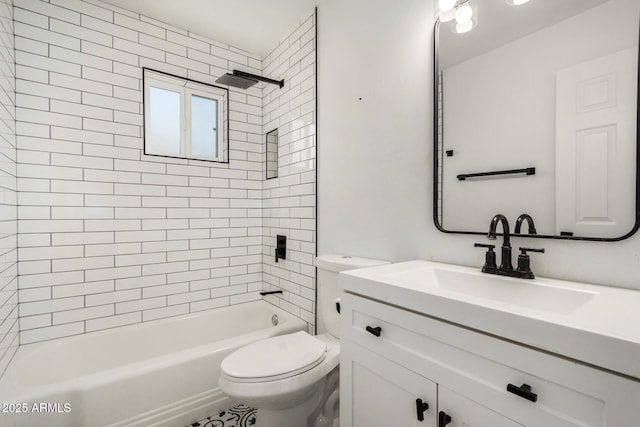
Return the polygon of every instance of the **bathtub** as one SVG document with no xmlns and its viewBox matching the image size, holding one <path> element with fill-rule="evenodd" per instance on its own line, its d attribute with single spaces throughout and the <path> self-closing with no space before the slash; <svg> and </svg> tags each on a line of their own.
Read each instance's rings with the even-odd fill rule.
<svg viewBox="0 0 640 427">
<path fill-rule="evenodd" d="M 21 346 L 0 382 L 0 427 L 58 426 L 62 427 L 107 426 L 162 426 L 181 427 L 214 414 L 233 405 L 218 387 L 219 371 L 221 360 L 237 348 L 259 339 L 306 329 L 306 323 L 264 301 L 255 301 L 183 316 L 148 322 L 51 341 Z M 278 324 L 274 326 L 271 319 L 277 314 Z"/>
</svg>

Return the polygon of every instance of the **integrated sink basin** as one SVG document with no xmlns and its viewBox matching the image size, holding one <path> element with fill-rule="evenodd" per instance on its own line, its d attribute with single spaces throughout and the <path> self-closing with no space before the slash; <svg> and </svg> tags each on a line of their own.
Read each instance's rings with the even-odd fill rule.
<svg viewBox="0 0 640 427">
<path fill-rule="evenodd" d="M 345 291 L 400 307 L 441 320 L 593 365 L 640 380 L 640 291 L 539 277 L 532 279 L 522 279 L 483 273 L 477 268 L 417 260 L 340 273 L 340 286 Z"/>
<path fill-rule="evenodd" d="M 569 314 L 582 306 L 598 294 L 597 292 L 567 287 L 554 286 L 547 284 L 542 280 L 532 280 L 511 278 L 502 276 L 490 275 L 472 271 L 461 271 L 436 267 L 436 268 L 413 270 L 391 274 L 395 279 L 401 282 L 407 282 L 422 283 L 426 286 L 431 286 L 447 292 L 451 292 L 463 296 L 482 299 L 486 302 L 496 302 L 536 310 L 561 314 Z"/>
</svg>

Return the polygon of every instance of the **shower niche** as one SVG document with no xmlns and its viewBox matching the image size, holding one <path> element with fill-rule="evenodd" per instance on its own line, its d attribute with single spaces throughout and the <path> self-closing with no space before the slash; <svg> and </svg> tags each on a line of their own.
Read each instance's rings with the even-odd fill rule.
<svg viewBox="0 0 640 427">
<path fill-rule="evenodd" d="M 278 129 L 276 128 L 266 134 L 266 157 L 265 161 L 266 167 L 266 179 L 270 179 L 278 177 Z"/>
</svg>

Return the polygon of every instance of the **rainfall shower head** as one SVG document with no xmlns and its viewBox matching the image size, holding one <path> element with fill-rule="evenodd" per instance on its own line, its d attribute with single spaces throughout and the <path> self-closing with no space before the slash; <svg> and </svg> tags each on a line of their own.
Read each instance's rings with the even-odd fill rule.
<svg viewBox="0 0 640 427">
<path fill-rule="evenodd" d="M 233 74 L 227 73 L 216 80 L 216 83 L 218 83 L 243 89 L 247 89 L 260 81 L 277 85 L 281 88 L 284 86 L 284 80 L 275 80 L 267 78 L 237 70 L 233 70 Z"/>
<path fill-rule="evenodd" d="M 258 80 L 238 76 L 230 73 L 226 73 L 215 81 L 218 83 L 239 88 L 246 89 L 252 86 L 258 82 Z"/>
</svg>

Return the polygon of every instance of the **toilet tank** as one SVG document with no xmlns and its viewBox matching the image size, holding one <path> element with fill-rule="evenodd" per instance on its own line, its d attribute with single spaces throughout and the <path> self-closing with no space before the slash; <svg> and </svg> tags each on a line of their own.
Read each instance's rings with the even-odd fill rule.
<svg viewBox="0 0 640 427">
<path fill-rule="evenodd" d="M 318 334 L 327 332 L 336 337 L 340 338 L 339 323 L 339 315 L 336 309 L 335 301 L 339 296 L 340 290 L 338 284 L 338 273 L 342 271 L 388 264 L 388 262 L 379 260 L 364 258 L 354 257 L 343 255 L 332 254 L 330 255 L 321 255 L 316 257 L 317 275 L 317 325 L 316 330 Z"/>
</svg>

